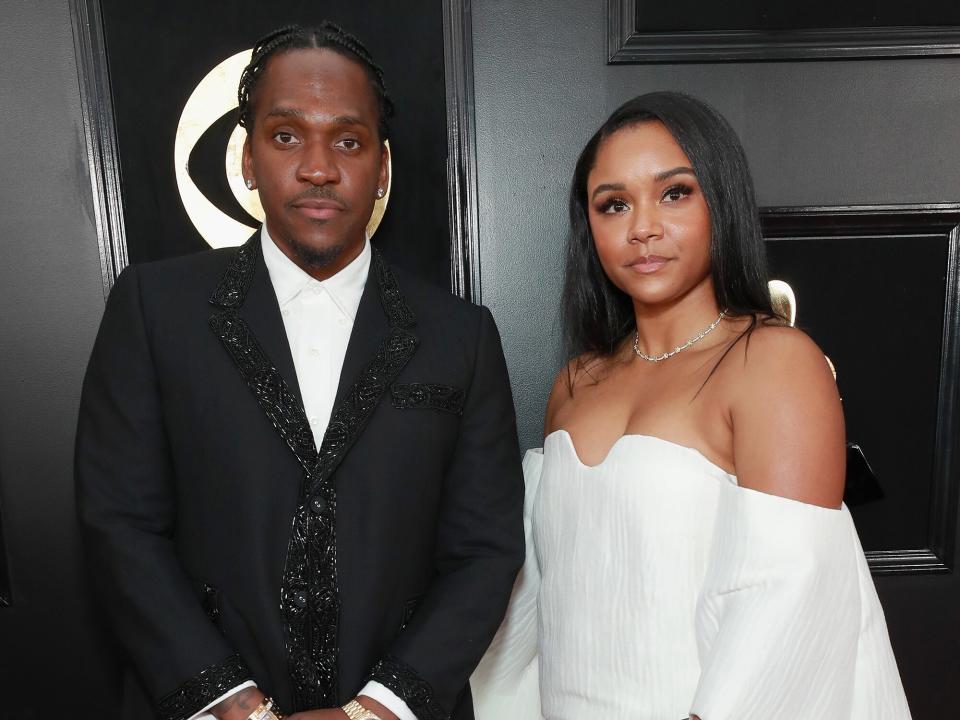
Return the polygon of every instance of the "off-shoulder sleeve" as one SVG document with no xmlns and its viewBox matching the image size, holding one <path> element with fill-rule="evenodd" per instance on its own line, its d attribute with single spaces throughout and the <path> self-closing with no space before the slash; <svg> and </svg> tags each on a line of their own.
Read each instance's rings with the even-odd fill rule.
<svg viewBox="0 0 960 720">
<path fill-rule="evenodd" d="M 829 509 L 729 485 L 721 495 L 706 578 L 697 607 L 696 630 L 702 673 L 690 712 L 705 720 L 807 720 L 908 720 L 910 716 L 889 643 L 881 609 L 847 508 Z M 871 692 L 884 685 L 883 702 L 866 697 L 865 685 Z"/>
<path fill-rule="evenodd" d="M 532 530 L 533 505 L 538 491 L 543 462 L 542 449 L 528 450 L 522 462 L 525 485 L 524 516 L 523 522 L 526 541 L 526 561 L 516 580 L 507 613 L 489 648 L 471 678 L 475 717 L 479 720 L 501 720 L 508 717 L 518 720 L 541 720 L 537 653 L 538 613 L 537 601 L 540 584 L 540 572 Z"/>
</svg>

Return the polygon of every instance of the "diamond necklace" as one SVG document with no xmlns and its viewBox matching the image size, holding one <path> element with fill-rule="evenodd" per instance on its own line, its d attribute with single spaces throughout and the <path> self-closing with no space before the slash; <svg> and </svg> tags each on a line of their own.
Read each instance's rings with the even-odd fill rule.
<svg viewBox="0 0 960 720">
<path fill-rule="evenodd" d="M 675 348 L 671 351 L 655 356 L 647 355 L 640 350 L 638 345 L 639 341 L 639 331 L 636 332 L 633 350 L 637 356 L 649 362 L 658 363 L 670 358 L 693 345 L 701 340 L 716 328 L 726 316 L 726 308 L 719 315 L 717 319 L 706 328 L 685 343 Z"/>
</svg>

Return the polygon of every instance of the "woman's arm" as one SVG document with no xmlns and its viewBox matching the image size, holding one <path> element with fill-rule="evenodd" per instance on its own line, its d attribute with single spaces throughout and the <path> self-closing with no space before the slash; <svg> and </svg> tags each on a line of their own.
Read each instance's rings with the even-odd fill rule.
<svg viewBox="0 0 960 720">
<path fill-rule="evenodd" d="M 725 486 L 721 493 L 707 573 L 697 608 L 697 637 L 702 671 L 690 716 L 713 720 L 750 720 L 816 717 L 821 720 L 842 719 L 852 696 L 860 615 L 856 548 L 850 515 L 841 505 L 845 467 L 844 427 L 837 389 L 821 350 L 801 332 L 786 328 L 760 328 L 739 351 L 742 355 L 729 374 L 734 457 L 739 486 Z"/>
<path fill-rule="evenodd" d="M 840 508 L 845 481 L 845 431 L 839 393 L 823 353 L 807 335 L 791 328 L 770 327 L 757 330 L 743 349 L 743 361 L 733 381 L 735 390 L 730 406 L 733 431 L 734 459 L 739 486 L 823 507 Z"/>
</svg>

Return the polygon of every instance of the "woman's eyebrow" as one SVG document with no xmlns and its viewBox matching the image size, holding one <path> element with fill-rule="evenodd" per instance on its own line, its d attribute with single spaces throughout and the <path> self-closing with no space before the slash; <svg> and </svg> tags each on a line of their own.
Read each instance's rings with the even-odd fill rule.
<svg viewBox="0 0 960 720">
<path fill-rule="evenodd" d="M 684 166 L 681 166 L 660 172 L 655 175 L 655 181 L 661 182 L 671 177 L 681 174 L 688 174 L 696 177 L 696 173 L 692 168 Z"/>
<path fill-rule="evenodd" d="M 625 190 L 625 185 L 622 183 L 603 183 L 596 187 L 591 195 L 591 199 L 596 197 L 599 193 L 607 191 L 621 191 Z"/>
</svg>

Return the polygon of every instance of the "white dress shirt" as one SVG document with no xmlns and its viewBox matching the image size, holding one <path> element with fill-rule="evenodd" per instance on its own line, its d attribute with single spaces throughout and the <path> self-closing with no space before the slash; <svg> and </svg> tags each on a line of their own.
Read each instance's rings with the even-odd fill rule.
<svg viewBox="0 0 960 720">
<path fill-rule="evenodd" d="M 278 301 L 306 414 L 316 445 L 319 450 L 332 413 L 346 351 L 361 298 L 369 273 L 372 253 L 369 240 L 365 241 L 362 251 L 350 264 L 328 279 L 317 281 L 287 257 L 275 244 L 264 224 L 260 239 L 264 261 Z M 402 720 L 417 720 L 405 702 L 380 683 L 370 682 L 359 692 L 382 704 Z M 249 681 L 232 689 L 189 720 L 214 720 L 207 710 L 239 690 L 255 684 Z"/>
<path fill-rule="evenodd" d="M 278 301 L 306 413 L 316 444 L 319 449 L 332 412 L 346 350 L 370 267 L 371 251 L 369 242 L 365 242 L 362 252 L 348 265 L 335 275 L 323 281 L 317 281 L 287 257 L 270 238 L 264 226 L 261 239 L 265 264 Z"/>
</svg>

